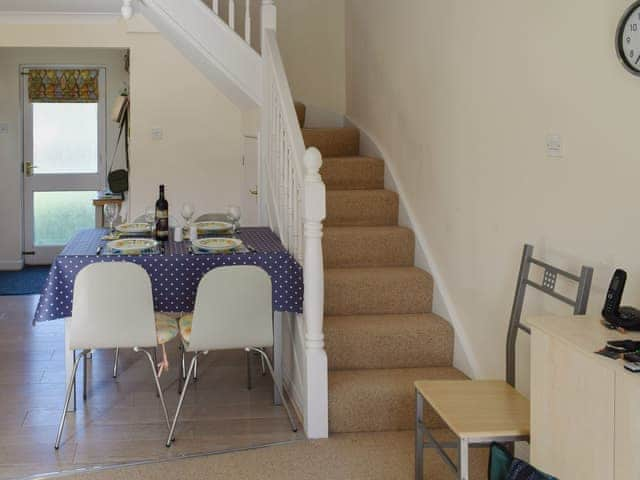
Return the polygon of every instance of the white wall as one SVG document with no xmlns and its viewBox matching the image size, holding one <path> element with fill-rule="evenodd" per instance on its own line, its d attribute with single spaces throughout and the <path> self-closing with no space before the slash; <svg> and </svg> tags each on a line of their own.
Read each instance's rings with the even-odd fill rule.
<svg viewBox="0 0 640 480">
<path fill-rule="evenodd" d="M 277 31 L 278 41 L 289 82 L 294 98 L 306 104 L 341 114 L 345 112 L 345 0 L 275 0 L 278 11 L 278 24 Z"/>
<path fill-rule="evenodd" d="M 618 0 L 585 2 L 577 0 L 552 1 L 488 0 L 482 2 L 426 0 L 346 0 L 347 114 L 378 140 L 397 173 L 407 203 L 417 215 L 417 229 L 428 241 L 445 286 L 453 299 L 478 362 L 478 374 L 483 377 L 501 377 L 504 373 L 504 342 L 522 244 L 526 241 L 535 244 L 538 255 L 574 270 L 583 262 L 596 268 L 589 311 L 597 315 L 613 268 L 623 265 L 630 273 L 625 303 L 640 303 L 640 258 L 638 254 L 637 191 L 640 163 L 637 153 L 640 80 L 621 68 L 613 47 L 617 21 L 630 1 Z M 559 133 L 564 139 L 564 158 L 547 158 L 544 140 L 549 133 Z M 529 304 L 528 312 L 541 310 Z"/>
<path fill-rule="evenodd" d="M 91 60 L 92 51 L 69 47 L 131 48 L 131 73 L 130 77 L 132 106 L 131 129 L 132 136 L 131 149 L 130 205 L 132 216 L 142 213 L 146 206 L 154 204 L 159 183 L 166 184 L 168 197 L 175 216 L 179 217 L 179 209 L 184 201 L 193 202 L 199 213 L 223 209 L 227 204 L 242 204 L 242 175 L 241 164 L 243 144 L 241 112 L 174 48 L 157 33 L 128 33 L 123 21 L 113 24 L 91 25 L 2 25 L 0 32 L 0 59 L 3 63 L 0 73 L 0 122 L 7 121 L 16 126 L 19 102 L 17 91 L 17 59 L 12 59 L 8 75 L 2 47 L 53 47 L 46 52 L 62 52 L 66 59 Z M 19 188 L 22 180 L 20 171 L 19 140 L 16 128 L 11 128 L 14 134 L 0 139 L 0 220 L 9 227 L 0 231 L 0 269 L 7 262 L 19 260 L 22 249 L 19 222 L 21 217 Z M 163 128 L 164 140 L 156 141 L 151 140 L 151 128 Z M 61 57 L 50 53 L 45 61 Z M 1 116 L 8 108 L 7 119 Z"/>
<path fill-rule="evenodd" d="M 0 222 L 9 228 L 3 228 L 0 234 L 0 269 L 21 266 L 22 238 L 21 223 L 22 219 L 21 204 L 22 198 L 21 177 L 21 131 L 20 66 L 27 64 L 47 64 L 105 66 L 107 71 L 106 100 L 109 110 L 115 99 L 121 92 L 124 82 L 128 83 L 128 75 L 124 69 L 124 50 L 110 49 L 94 49 L 0 48 L 0 123 L 7 123 L 9 127 L 9 134 L 0 136 Z M 107 161 L 111 159 L 118 132 L 117 123 L 107 122 Z"/>
</svg>

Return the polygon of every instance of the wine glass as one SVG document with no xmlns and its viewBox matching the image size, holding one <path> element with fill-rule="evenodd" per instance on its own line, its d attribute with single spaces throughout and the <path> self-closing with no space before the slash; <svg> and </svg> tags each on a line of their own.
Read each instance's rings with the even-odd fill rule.
<svg viewBox="0 0 640 480">
<path fill-rule="evenodd" d="M 153 224 L 155 220 L 155 209 L 153 206 L 149 206 L 145 208 L 144 218 L 145 218 L 146 223 Z"/>
<path fill-rule="evenodd" d="M 189 228 L 188 227 L 193 216 L 195 212 L 193 205 L 189 203 L 185 203 L 182 208 L 181 213 L 181 214 L 185 221 L 185 227 Z"/>
<path fill-rule="evenodd" d="M 119 211 L 119 205 L 116 203 L 108 203 L 104 205 L 104 213 L 105 219 L 109 224 L 110 230 L 109 234 L 113 234 L 114 230 L 113 224 L 115 219 L 118 215 Z"/>
<path fill-rule="evenodd" d="M 233 221 L 234 227 L 234 231 L 237 231 L 240 225 L 241 212 L 241 208 L 239 206 L 235 205 L 231 205 L 227 207 L 227 214 L 229 218 Z"/>
</svg>

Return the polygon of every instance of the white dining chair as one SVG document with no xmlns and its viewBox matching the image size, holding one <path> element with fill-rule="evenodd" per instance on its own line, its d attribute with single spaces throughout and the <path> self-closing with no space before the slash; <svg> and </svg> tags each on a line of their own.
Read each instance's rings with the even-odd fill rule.
<svg viewBox="0 0 640 480">
<path fill-rule="evenodd" d="M 297 423 L 283 394 L 282 385 L 275 377 L 272 363 L 265 350 L 274 346 L 272 299 L 272 286 L 270 276 L 262 269 L 255 266 L 230 266 L 215 268 L 204 275 L 199 284 L 193 314 L 184 316 L 179 321 L 182 340 L 185 350 L 193 354 L 167 440 L 166 446 L 170 448 L 184 399 L 199 355 L 206 355 L 213 350 L 222 350 L 243 349 L 247 352 L 256 352 L 263 358 L 280 394 L 293 431 L 297 431 Z"/>
<path fill-rule="evenodd" d="M 71 396 L 75 385 L 77 369 L 82 358 L 86 366 L 87 354 L 96 349 L 131 348 L 136 352 L 142 353 L 147 357 L 168 429 L 170 425 L 163 394 L 161 389 L 152 355 L 146 348 L 151 348 L 173 336 L 177 336 L 177 322 L 170 324 L 165 316 L 158 316 L 154 313 L 151 282 L 147 272 L 140 266 L 127 262 L 101 262 L 86 266 L 76 276 L 74 286 L 72 316 L 69 323 L 69 349 L 82 352 L 75 359 L 71 375 L 68 383 L 64 405 L 55 443 L 55 449 L 59 448 Z M 85 368 L 84 383 L 84 397 L 86 399 L 87 373 Z"/>
</svg>

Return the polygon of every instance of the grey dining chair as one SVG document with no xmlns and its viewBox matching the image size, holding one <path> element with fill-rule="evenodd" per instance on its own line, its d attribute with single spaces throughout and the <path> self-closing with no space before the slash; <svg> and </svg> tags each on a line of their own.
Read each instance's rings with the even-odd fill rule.
<svg viewBox="0 0 640 480">
<path fill-rule="evenodd" d="M 529 441 L 529 404 L 527 399 L 515 389 L 516 381 L 516 342 L 519 329 L 529 333 L 531 329 L 522 323 L 521 318 L 527 286 L 533 288 L 571 306 L 575 315 L 586 314 L 593 272 L 592 267 L 582 266 L 579 276 L 533 257 L 533 245 L 524 245 L 506 340 L 506 381 L 494 380 L 462 380 L 416 381 L 415 479 L 423 480 L 424 448 L 435 448 L 448 465 L 457 473 L 460 479 L 468 479 L 468 447 L 473 446 L 482 446 L 492 442 L 511 443 L 517 441 Z M 426 426 L 424 418 L 424 403 L 429 404 L 457 437 L 457 442 L 439 442 Z M 574 297 L 569 297 L 556 290 L 558 276 L 576 285 Z M 529 277 L 532 265 L 542 268 L 542 282 L 536 282 Z M 458 460 L 457 465 L 443 449 L 458 447 Z M 429 438 L 425 444 L 425 435 Z"/>
</svg>

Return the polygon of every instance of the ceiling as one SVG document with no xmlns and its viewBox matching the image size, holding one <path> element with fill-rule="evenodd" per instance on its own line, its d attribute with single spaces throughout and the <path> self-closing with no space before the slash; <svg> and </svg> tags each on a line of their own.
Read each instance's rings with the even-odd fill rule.
<svg viewBox="0 0 640 480">
<path fill-rule="evenodd" d="M 122 5 L 122 0 L 0 0 L 0 11 L 19 12 L 50 13 L 118 13 Z"/>
</svg>

